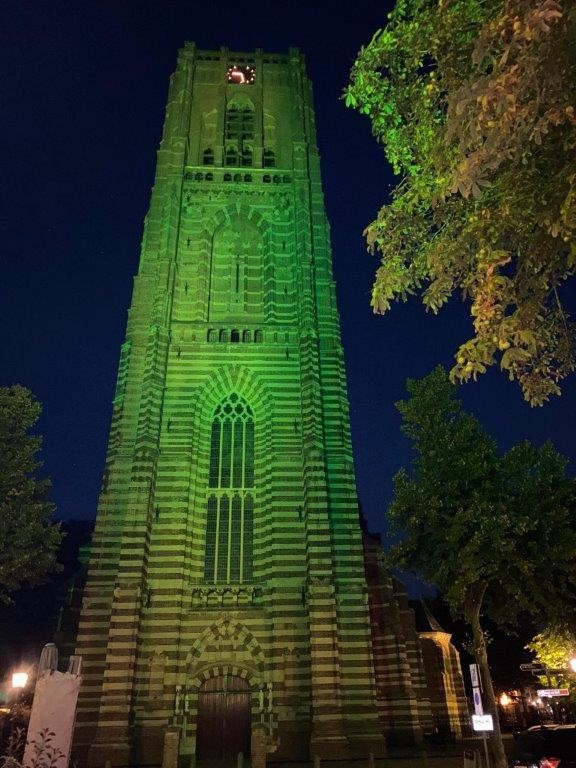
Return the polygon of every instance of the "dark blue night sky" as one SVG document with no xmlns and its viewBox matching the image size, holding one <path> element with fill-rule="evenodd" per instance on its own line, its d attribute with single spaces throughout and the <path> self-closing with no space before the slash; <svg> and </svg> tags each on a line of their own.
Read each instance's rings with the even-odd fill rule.
<svg viewBox="0 0 576 768">
<path fill-rule="evenodd" d="M 45 407 L 39 430 L 44 436 L 45 472 L 51 476 L 60 518 L 93 518 L 103 465 L 118 356 L 137 265 L 142 224 L 149 200 L 169 78 L 184 40 L 194 40 L 199 47 L 284 52 L 292 45 L 305 51 L 314 89 L 327 212 L 331 224 L 336 277 L 346 358 L 359 494 L 371 528 L 381 531 L 395 471 L 409 462 L 409 445 L 400 432 L 400 419 L 393 403 L 404 396 L 405 378 L 425 376 L 438 361 L 449 367 L 457 344 L 469 334 L 470 321 L 463 305 L 455 301 L 437 317 L 426 314 L 417 299 L 395 307 L 385 318 L 372 315 L 368 299 L 377 259 L 367 254 L 361 232 L 385 199 L 392 177 L 366 119 L 344 107 L 339 98 L 357 51 L 385 21 L 390 2 L 365 0 L 336 4 L 293 1 L 288 3 L 114 0 L 70 2 L 31 0 L 4 0 L 0 3 L 2 138 L 0 314 L 1 318 L 0 385 L 18 383 L 30 387 Z M 496 437 L 503 450 L 524 438 L 540 443 L 550 437 L 562 453 L 573 459 L 576 405 L 575 378 L 564 385 L 564 394 L 542 409 L 530 409 L 517 387 L 495 370 L 478 382 L 462 388 L 464 402 Z"/>
</svg>

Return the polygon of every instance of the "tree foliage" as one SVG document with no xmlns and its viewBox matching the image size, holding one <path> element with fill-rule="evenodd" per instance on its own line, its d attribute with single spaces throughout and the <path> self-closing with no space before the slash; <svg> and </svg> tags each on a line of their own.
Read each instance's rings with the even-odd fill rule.
<svg viewBox="0 0 576 768">
<path fill-rule="evenodd" d="M 36 473 L 41 464 L 36 457 L 41 445 L 41 438 L 28 434 L 39 418 L 41 407 L 28 389 L 18 386 L 0 388 L 0 600 L 8 602 L 10 594 L 24 584 L 35 584 L 40 582 L 46 573 L 57 569 L 56 550 L 62 538 L 59 525 L 50 521 L 54 506 L 48 499 L 50 481 L 36 478 Z"/>
<path fill-rule="evenodd" d="M 549 626 L 537 635 L 533 639 L 526 647 L 535 654 L 535 660 L 551 670 L 550 677 L 540 677 L 540 681 L 545 685 L 552 682 L 552 687 L 568 687 L 571 692 L 571 697 L 573 701 L 576 691 L 576 685 L 573 671 L 570 666 L 570 660 L 576 658 L 576 634 L 573 627 L 563 623 L 558 623 Z M 566 670 L 563 674 L 557 672 L 557 670 Z"/>
<path fill-rule="evenodd" d="M 409 399 L 397 404 L 403 420 L 403 430 L 412 442 L 414 456 L 411 474 L 402 469 L 394 479 L 394 497 L 388 513 L 389 531 L 393 544 L 389 551 L 390 562 L 395 566 L 420 573 L 440 590 L 455 615 L 462 615 L 471 628 L 475 653 L 482 675 L 490 712 L 496 712 L 484 637 L 480 621 L 483 614 L 502 626 L 512 626 L 523 612 L 542 618 L 567 614 L 576 610 L 576 481 L 565 476 L 565 462 L 549 442 L 538 449 L 525 441 L 501 456 L 496 445 L 474 416 L 464 411 L 446 372 L 440 367 L 420 381 L 408 380 Z M 498 766 L 506 765 L 501 743 L 495 746 Z"/>
<path fill-rule="evenodd" d="M 374 135 L 384 146 L 386 156 L 400 178 L 391 199 L 365 231 L 369 248 L 383 257 L 373 286 L 372 303 L 375 312 L 386 312 L 393 300 L 421 290 L 425 307 L 436 313 L 455 291 L 470 300 L 474 335 L 458 349 L 452 379 L 473 379 L 499 360 L 501 368 L 520 384 L 527 400 L 536 406 L 560 391 L 559 382 L 575 368 L 575 329 L 561 300 L 561 285 L 574 275 L 576 264 L 576 114 L 576 6 L 567 0 L 398 0 L 388 22 L 358 54 L 345 102 L 370 118 Z"/>
<path fill-rule="evenodd" d="M 525 441 L 501 456 L 494 441 L 474 416 L 464 411 L 443 368 L 439 367 L 422 380 L 409 380 L 407 386 L 411 398 L 397 404 L 403 423 L 402 429 L 412 442 L 414 453 L 412 472 L 401 470 L 394 479 L 394 498 L 388 513 L 391 534 L 404 537 L 391 551 L 396 562 L 420 572 L 439 588 L 454 611 L 461 611 L 471 590 L 479 583 L 485 584 L 484 611 L 499 624 L 512 624 L 520 612 L 546 616 L 565 612 L 567 598 L 576 607 L 576 482 L 565 475 L 566 462 L 549 442 L 538 448 Z"/>
</svg>

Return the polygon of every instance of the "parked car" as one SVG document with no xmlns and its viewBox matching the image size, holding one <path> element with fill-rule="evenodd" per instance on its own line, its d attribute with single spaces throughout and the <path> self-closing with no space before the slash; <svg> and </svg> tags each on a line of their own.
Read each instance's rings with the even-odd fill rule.
<svg viewBox="0 0 576 768">
<path fill-rule="evenodd" d="M 516 735 L 512 747 L 509 762 L 510 768 L 576 768 L 576 724 L 563 725 L 551 724 L 540 726 L 534 726 Z"/>
</svg>

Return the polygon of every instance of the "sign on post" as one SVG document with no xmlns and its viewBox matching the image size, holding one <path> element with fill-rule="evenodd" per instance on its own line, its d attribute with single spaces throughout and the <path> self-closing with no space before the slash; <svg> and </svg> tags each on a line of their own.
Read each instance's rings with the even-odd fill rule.
<svg viewBox="0 0 576 768">
<path fill-rule="evenodd" d="M 549 697 L 549 698 L 556 697 L 569 696 L 569 690 L 565 688 L 548 688 L 546 689 L 541 689 L 537 690 L 537 694 L 540 698 L 544 698 Z"/>
<path fill-rule="evenodd" d="M 472 715 L 472 724 L 473 730 L 478 732 L 493 731 L 494 729 L 492 716 L 488 714 L 484 714 L 482 715 Z"/>
<path fill-rule="evenodd" d="M 480 682 L 478 668 L 477 664 L 474 663 L 469 665 L 470 670 L 470 674 L 472 685 L 475 689 L 480 687 Z"/>
<path fill-rule="evenodd" d="M 475 713 L 477 715 L 483 715 L 483 708 L 481 696 L 479 688 L 473 688 L 473 697 Z"/>
<path fill-rule="evenodd" d="M 470 664 L 470 674 L 472 685 L 475 714 L 479 716 L 483 714 L 483 707 L 481 694 L 480 677 L 478 667 L 476 664 Z"/>
</svg>

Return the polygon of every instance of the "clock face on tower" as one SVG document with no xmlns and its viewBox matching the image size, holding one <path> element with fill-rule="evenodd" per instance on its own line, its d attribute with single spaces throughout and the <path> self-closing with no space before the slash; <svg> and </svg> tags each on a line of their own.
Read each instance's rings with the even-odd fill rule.
<svg viewBox="0 0 576 768">
<path fill-rule="evenodd" d="M 234 65 L 228 68 L 227 73 L 227 81 L 229 84 L 250 85 L 254 84 L 255 76 L 255 72 L 254 67 L 247 65 L 240 66 Z"/>
</svg>

